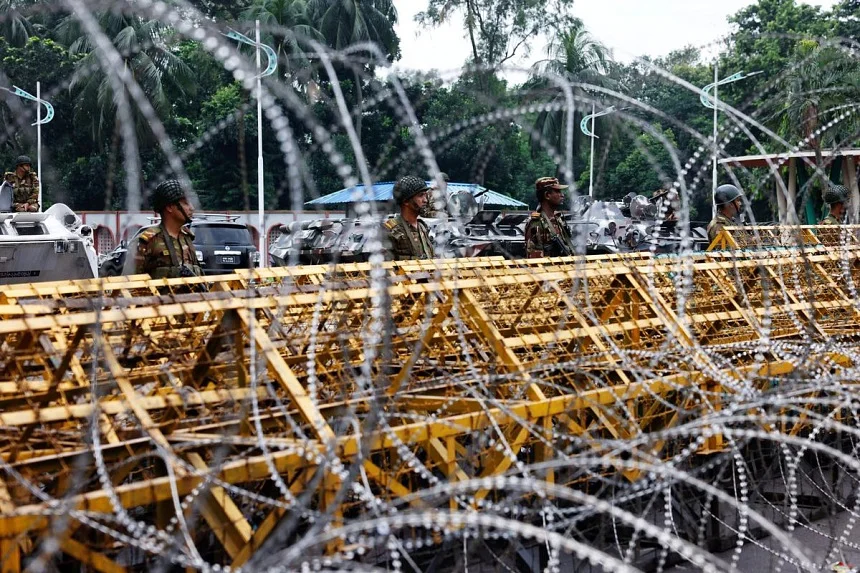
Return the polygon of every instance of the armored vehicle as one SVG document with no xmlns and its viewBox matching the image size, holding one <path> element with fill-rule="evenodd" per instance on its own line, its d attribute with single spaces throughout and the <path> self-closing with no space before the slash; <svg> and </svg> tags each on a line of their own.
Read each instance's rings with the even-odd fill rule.
<svg viewBox="0 0 860 573">
<path fill-rule="evenodd" d="M 0 188 L 0 284 L 9 284 L 94 278 L 97 274 L 97 256 L 93 241 L 93 231 L 65 204 L 56 204 L 44 212 L 12 212 L 12 187 L 4 183 Z"/>
<path fill-rule="evenodd" d="M 604 200 L 594 201 L 587 197 L 577 197 L 572 210 L 567 219 L 576 242 L 585 245 L 586 254 L 607 254 L 623 252 L 652 251 L 659 253 L 672 253 L 680 250 L 682 242 L 675 214 L 679 207 L 670 195 L 666 201 L 663 196 L 654 200 L 641 195 L 630 194 L 621 201 Z M 707 234 L 702 223 L 690 222 L 689 247 L 695 250 L 702 250 L 708 246 Z"/>
</svg>

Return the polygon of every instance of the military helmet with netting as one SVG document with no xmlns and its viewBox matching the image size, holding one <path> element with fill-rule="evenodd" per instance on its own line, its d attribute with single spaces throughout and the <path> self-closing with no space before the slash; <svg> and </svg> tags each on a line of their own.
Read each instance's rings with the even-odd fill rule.
<svg viewBox="0 0 860 573">
<path fill-rule="evenodd" d="M 429 190 L 428 186 L 424 180 L 416 176 L 409 175 L 401 178 L 395 183 L 393 190 L 393 197 L 395 202 L 399 205 L 418 194 Z"/>
<path fill-rule="evenodd" d="M 845 186 L 836 184 L 831 184 L 825 192 L 824 191 L 823 198 L 824 202 L 830 205 L 837 203 L 844 202 L 848 199 L 848 191 Z"/>
<path fill-rule="evenodd" d="M 151 196 L 151 205 L 153 210 L 160 213 L 165 207 L 178 202 L 185 197 L 185 193 L 179 181 L 172 178 L 161 183 L 156 187 Z"/>
</svg>

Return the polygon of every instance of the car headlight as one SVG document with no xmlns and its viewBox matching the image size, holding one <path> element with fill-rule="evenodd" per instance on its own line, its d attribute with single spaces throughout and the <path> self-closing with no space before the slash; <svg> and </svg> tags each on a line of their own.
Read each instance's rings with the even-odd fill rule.
<svg viewBox="0 0 860 573">
<path fill-rule="evenodd" d="M 197 261 L 200 263 L 202 263 L 204 259 L 203 254 L 203 252 L 199 250 L 196 250 L 195 252 Z"/>
<path fill-rule="evenodd" d="M 258 264 L 260 261 L 260 252 L 255 250 L 251 252 L 251 260 L 254 264 Z"/>
</svg>

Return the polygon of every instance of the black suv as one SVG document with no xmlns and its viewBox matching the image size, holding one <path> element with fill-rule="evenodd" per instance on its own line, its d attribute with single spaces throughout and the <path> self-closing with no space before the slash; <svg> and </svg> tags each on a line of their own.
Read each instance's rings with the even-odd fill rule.
<svg viewBox="0 0 860 573">
<path fill-rule="evenodd" d="M 218 219 L 204 215 L 193 220 L 190 227 L 195 236 L 194 242 L 198 263 L 206 275 L 227 274 L 237 269 L 257 267 L 260 261 L 260 254 L 254 242 L 250 231 L 247 226 L 228 218 Z"/>
<path fill-rule="evenodd" d="M 190 228 L 195 235 L 194 244 L 198 263 L 206 275 L 228 274 L 237 269 L 255 267 L 259 266 L 260 256 L 249 229 L 246 225 L 236 222 L 234 217 L 202 215 L 193 218 Z M 123 241 L 113 250 L 100 257 L 99 268 L 100 277 L 122 275 L 127 253 L 127 242 Z M 130 242 L 132 242 L 143 229 L 139 229 Z"/>
</svg>

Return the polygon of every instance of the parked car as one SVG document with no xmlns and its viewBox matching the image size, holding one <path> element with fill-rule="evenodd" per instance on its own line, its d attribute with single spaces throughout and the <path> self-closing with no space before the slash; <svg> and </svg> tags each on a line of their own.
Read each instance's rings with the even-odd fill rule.
<svg viewBox="0 0 860 573">
<path fill-rule="evenodd" d="M 190 228 L 195 236 L 194 243 L 198 263 L 206 275 L 228 274 L 237 269 L 260 266 L 260 255 L 247 225 L 237 222 L 237 217 L 220 215 L 198 215 L 191 221 Z M 115 249 L 100 257 L 99 266 L 99 276 L 117 276 L 122 274 L 126 259 L 128 247 L 144 229 L 140 229 L 129 241 L 123 240 Z"/>
</svg>

